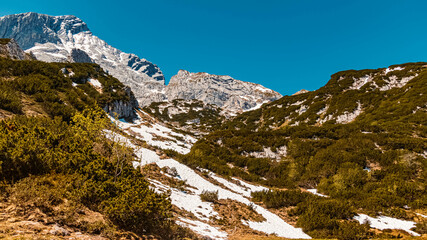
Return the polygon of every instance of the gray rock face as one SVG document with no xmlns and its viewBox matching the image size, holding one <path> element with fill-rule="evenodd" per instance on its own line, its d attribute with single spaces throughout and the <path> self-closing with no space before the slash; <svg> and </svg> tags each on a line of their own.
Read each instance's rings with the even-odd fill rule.
<svg viewBox="0 0 427 240">
<path fill-rule="evenodd" d="M 10 58 L 17 60 L 32 60 L 33 56 L 30 54 L 25 53 L 19 46 L 15 40 L 13 39 L 1 39 L 0 44 L 0 56 Z"/>
<path fill-rule="evenodd" d="M 220 107 L 230 114 L 238 113 L 243 111 L 252 110 L 260 107 L 263 103 L 273 101 L 281 97 L 281 94 L 257 84 L 233 79 L 229 76 L 214 75 L 206 73 L 191 73 L 184 70 L 180 70 L 177 75 L 173 76 L 165 91 L 168 100 L 179 99 L 184 99 L 188 100 L 193 99 L 197 99 L 209 104 L 214 104 Z"/>
<path fill-rule="evenodd" d="M 303 89 L 302 89 L 293 94 L 291 95 L 293 96 L 306 93 L 310 91 Z"/>
<path fill-rule="evenodd" d="M 75 49 L 72 49 L 69 58 L 68 56 L 68 60 L 69 62 L 82 63 L 93 63 L 92 59 L 91 59 L 87 53 L 82 50 L 74 48 Z"/>
<path fill-rule="evenodd" d="M 104 107 L 104 111 L 105 111 L 110 115 L 113 117 L 118 118 L 134 119 L 136 117 L 135 108 L 138 108 L 138 103 L 130 88 L 127 87 L 125 90 L 127 94 L 129 97 L 129 101 L 116 100 L 116 101 L 109 103 Z"/>
<path fill-rule="evenodd" d="M 65 16 L 52 16 L 34 13 L 24 13 L 5 16 L 0 18 L 0 38 L 14 38 L 25 51 L 31 52 L 36 56 L 38 60 L 50 62 L 56 62 L 67 61 L 69 57 L 77 54 L 77 57 L 72 59 L 79 61 L 85 61 L 89 60 L 78 50 L 84 51 L 86 55 L 110 74 L 118 79 L 125 84 L 132 88 L 138 101 L 142 105 L 146 105 L 154 101 L 161 101 L 166 98 L 161 93 L 164 88 L 164 76 L 160 69 L 152 63 L 133 54 L 125 53 L 109 45 L 104 41 L 93 35 L 86 24 L 80 19 L 74 16 L 69 15 Z"/>
</svg>

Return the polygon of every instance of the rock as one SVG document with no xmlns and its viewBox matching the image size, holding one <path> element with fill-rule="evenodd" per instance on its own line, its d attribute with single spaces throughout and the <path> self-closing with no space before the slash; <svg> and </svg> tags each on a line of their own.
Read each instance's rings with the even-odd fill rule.
<svg viewBox="0 0 427 240">
<path fill-rule="evenodd" d="M 310 92 L 308 90 L 302 89 L 297 92 L 291 95 L 293 96 L 305 93 Z"/>
<path fill-rule="evenodd" d="M 69 236 L 70 234 L 70 232 L 64 228 L 57 226 L 59 225 L 54 225 L 53 229 L 52 229 L 48 232 L 53 235 L 60 236 Z"/>
<path fill-rule="evenodd" d="M 234 114 L 256 108 L 262 105 L 263 103 L 273 101 L 281 97 L 281 94 L 257 84 L 234 79 L 229 76 L 216 75 L 205 73 L 191 73 L 184 70 L 180 70 L 177 75 L 173 76 L 169 84 L 165 90 L 166 95 L 169 101 L 176 99 L 182 99 L 186 100 L 197 99 L 202 101 L 207 104 L 214 104 L 226 111 Z"/>
<path fill-rule="evenodd" d="M 34 59 L 34 56 L 30 54 L 26 54 L 19 46 L 17 42 L 13 39 L 0 39 L 0 56 L 17 60 L 30 60 Z"/>
<path fill-rule="evenodd" d="M 70 55 L 68 58 L 68 59 L 70 62 L 81 63 L 93 63 L 92 59 L 89 56 L 85 51 L 79 49 L 73 48 L 71 51 Z"/>
<path fill-rule="evenodd" d="M 130 100 L 128 101 L 117 100 L 111 103 L 108 103 L 103 109 L 111 116 L 117 118 L 124 118 L 132 120 L 136 117 L 135 109 L 139 107 L 138 102 L 129 87 L 128 86 L 125 90 Z"/>
<path fill-rule="evenodd" d="M 170 168 L 168 166 L 166 169 L 166 173 L 174 177 L 177 177 L 178 175 L 177 169 L 174 167 Z"/>
</svg>

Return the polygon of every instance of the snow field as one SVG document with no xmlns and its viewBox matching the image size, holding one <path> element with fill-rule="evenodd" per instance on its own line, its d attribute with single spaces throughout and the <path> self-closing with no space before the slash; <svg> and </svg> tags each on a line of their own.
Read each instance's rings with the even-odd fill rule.
<svg viewBox="0 0 427 240">
<path fill-rule="evenodd" d="M 309 239 L 311 236 L 306 235 L 303 231 L 288 224 L 278 216 L 255 204 L 245 197 L 251 194 L 244 188 L 212 174 L 211 174 L 217 181 L 222 183 L 237 193 L 232 192 L 214 184 L 206 180 L 190 168 L 180 163 L 173 159 L 167 159 L 161 160 L 158 158 L 155 162 L 160 168 L 167 167 L 174 167 L 177 171 L 180 179 L 185 180 L 188 185 L 194 187 L 194 194 L 187 193 L 172 189 L 171 199 L 173 204 L 192 213 L 201 220 L 207 221 L 211 218 L 217 217 L 217 213 L 213 209 L 213 204 L 201 201 L 199 196 L 204 190 L 211 191 L 218 191 L 218 198 L 235 200 L 246 205 L 253 205 L 255 211 L 266 219 L 266 221 L 262 222 L 243 221 L 244 224 L 255 230 L 270 234 L 275 234 L 280 237 Z M 135 153 L 142 158 L 144 158 L 143 153 L 141 149 Z M 255 186 L 251 186 L 252 188 L 256 188 Z M 146 154 L 147 149 L 144 150 Z"/>
<path fill-rule="evenodd" d="M 227 239 L 228 234 L 222 231 L 218 230 L 218 228 L 214 227 L 202 222 L 183 218 L 180 217 L 178 221 L 177 220 L 177 224 L 181 225 L 181 226 L 189 228 L 195 232 L 201 235 L 208 236 L 214 239 Z"/>
<path fill-rule="evenodd" d="M 129 134 L 133 135 L 137 138 L 144 141 L 148 144 L 162 149 L 166 149 L 173 150 L 179 153 L 183 154 L 187 154 L 190 150 L 193 144 L 197 141 L 195 138 L 178 133 L 175 132 L 169 128 L 156 123 L 149 126 L 145 125 L 148 124 L 141 119 L 138 119 L 133 123 L 122 121 L 117 121 L 113 118 L 110 117 L 112 121 L 116 123 L 119 127 Z M 162 139 L 155 139 L 159 137 Z M 132 134 L 132 132 L 137 134 Z"/>
</svg>

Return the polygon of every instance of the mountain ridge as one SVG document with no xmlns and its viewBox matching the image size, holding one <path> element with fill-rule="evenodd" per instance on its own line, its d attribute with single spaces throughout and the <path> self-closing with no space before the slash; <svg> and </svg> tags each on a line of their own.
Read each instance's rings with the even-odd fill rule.
<svg viewBox="0 0 427 240">
<path fill-rule="evenodd" d="M 91 59 L 102 67 L 110 74 L 132 88 L 138 101 L 143 105 L 150 99 L 158 101 L 163 100 L 163 96 L 157 93 L 164 87 L 164 76 L 160 69 L 155 65 L 145 59 L 141 59 L 133 54 L 128 54 L 110 46 L 104 41 L 93 35 L 86 24 L 80 19 L 72 15 L 58 16 L 52 16 L 30 12 L 4 16 L 0 18 L 0 38 L 14 38 L 25 51 L 33 53 L 38 60 L 50 62 L 62 62 L 67 60 L 73 49 L 77 48 L 89 55 Z"/>
<path fill-rule="evenodd" d="M 66 61 L 77 62 L 94 62 L 100 65 L 107 72 L 118 79 L 123 83 L 131 87 L 140 106 L 147 106 L 153 102 L 171 101 L 180 97 L 174 95 L 173 84 L 165 87 L 165 78 L 158 66 L 133 54 L 127 54 L 109 45 L 104 41 L 95 36 L 81 19 L 72 15 L 52 16 L 30 12 L 4 16 L 0 18 L 0 38 L 15 38 L 19 45 L 23 47 L 26 52 L 32 52 L 38 60 L 49 62 L 62 62 Z M 271 93 L 269 94 L 256 93 L 251 100 L 247 100 L 233 96 L 233 103 L 224 106 L 224 100 L 216 101 L 213 98 L 225 98 L 218 91 L 209 93 L 213 96 L 203 96 L 202 98 L 207 100 L 206 104 L 216 103 L 219 107 L 224 107 L 226 111 L 235 114 L 240 111 L 247 110 L 265 102 L 277 99 L 281 95 L 260 85 L 239 81 L 221 82 L 223 89 L 228 88 L 227 84 L 239 82 L 241 86 L 252 86 L 254 91 L 258 88 Z M 186 92 L 208 90 L 207 86 L 187 86 Z M 247 89 L 242 94 L 252 94 Z M 218 75 L 210 75 L 222 78 Z M 276 97 L 267 96 L 272 94 Z M 175 91 L 182 91 L 183 88 Z"/>
<path fill-rule="evenodd" d="M 265 103 L 273 101 L 281 97 L 282 95 L 270 89 L 266 88 L 259 84 L 237 80 L 227 75 L 217 75 L 204 72 L 192 73 L 185 70 L 179 70 L 177 74 L 172 77 L 165 89 L 165 94 L 169 100 L 179 99 L 190 100 L 195 99 L 200 100 L 208 104 L 213 104 L 224 109 L 225 114 L 230 113 L 234 115 L 239 112 L 251 110 L 255 109 Z"/>
</svg>

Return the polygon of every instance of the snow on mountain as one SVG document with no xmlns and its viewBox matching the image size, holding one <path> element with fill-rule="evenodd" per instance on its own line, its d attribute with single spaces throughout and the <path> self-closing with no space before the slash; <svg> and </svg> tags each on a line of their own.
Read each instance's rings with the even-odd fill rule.
<svg viewBox="0 0 427 240">
<path fill-rule="evenodd" d="M 162 124 L 144 112 L 138 110 L 139 118 L 132 123 L 127 122 L 123 120 L 118 121 L 112 120 L 116 122 L 117 126 L 129 134 L 137 138 L 146 142 L 150 145 L 164 150 L 168 149 L 173 150 L 181 154 L 187 154 L 190 150 L 192 146 L 197 140 L 190 136 L 178 133 Z"/>
<path fill-rule="evenodd" d="M 256 191 L 267 190 L 267 188 L 250 184 L 237 179 L 232 182 L 204 169 L 198 169 L 203 172 L 207 172 L 209 177 L 221 185 L 207 180 L 194 170 L 187 166 L 173 159 L 162 156 L 161 151 L 156 151 L 143 147 L 139 147 L 131 143 L 130 140 L 120 135 L 113 135 L 113 133 L 109 133 L 111 139 L 122 142 L 133 148 L 136 155 L 140 161 L 134 163 L 134 167 L 150 164 L 155 164 L 162 169 L 167 168 L 172 168 L 176 170 L 176 176 L 170 176 L 169 174 L 163 173 L 166 176 L 177 180 L 184 181 L 186 185 L 190 186 L 191 191 L 183 191 L 153 179 L 148 179 L 155 190 L 159 192 L 163 192 L 170 191 L 170 197 L 173 205 L 194 215 L 197 220 L 180 217 L 177 223 L 181 225 L 189 228 L 201 235 L 209 237 L 213 239 L 227 239 L 227 232 L 217 228 L 212 220 L 218 217 L 218 213 L 215 211 L 212 203 L 201 201 L 200 194 L 204 191 L 218 191 L 218 195 L 219 199 L 229 199 L 234 200 L 248 206 L 253 206 L 255 212 L 265 218 L 265 221 L 259 222 L 241 220 L 243 224 L 254 230 L 268 234 L 275 234 L 280 237 L 306 239 L 311 238 L 300 229 L 292 226 L 275 214 L 262 207 L 255 204 L 250 200 L 251 192 Z M 150 146 L 161 149 L 170 149 L 184 154 L 189 152 L 192 144 L 197 140 L 191 137 L 180 134 L 158 122 L 147 114 L 140 110 L 138 119 L 134 123 L 112 120 L 125 132 L 145 142 Z"/>
<path fill-rule="evenodd" d="M 353 78 L 353 84 L 347 88 L 350 90 L 359 90 L 365 86 L 370 86 L 375 89 L 375 88 L 379 88 L 380 91 L 385 91 L 389 90 L 393 88 L 401 88 L 407 84 L 411 80 L 418 76 L 418 73 L 415 73 L 407 74 L 407 76 L 399 76 L 399 72 L 400 73 L 405 70 L 405 67 L 396 66 L 398 67 L 389 67 L 382 71 L 379 71 L 375 73 L 371 73 L 361 77 L 357 78 Z M 346 78 L 342 77 L 339 79 L 342 80 Z"/>
<path fill-rule="evenodd" d="M 110 74 L 118 79 L 125 84 L 131 87 L 140 105 L 146 105 L 154 101 L 163 101 L 165 96 L 161 93 L 164 88 L 164 76 L 160 69 L 154 64 L 133 54 L 125 53 L 109 45 L 104 41 L 92 34 L 87 25 L 80 19 L 72 15 L 58 16 L 52 16 L 30 12 L 5 16 L 0 18 L 0 38 L 14 38 L 23 49 L 27 52 L 32 52 L 38 60 L 50 62 L 60 62 L 69 60 L 76 61 L 89 61 L 85 54 L 92 60 L 99 65 Z"/>
<path fill-rule="evenodd" d="M 176 75 L 172 77 L 170 82 L 164 91 L 169 100 L 178 99 L 183 99 L 187 100 L 196 99 L 200 100 L 208 104 L 213 104 L 219 106 L 227 112 L 234 114 L 247 110 L 253 110 L 260 107 L 263 103 L 273 101 L 281 97 L 279 93 L 255 83 L 246 82 L 234 79 L 229 76 L 216 75 L 205 73 L 191 73 L 181 69 Z"/>
<path fill-rule="evenodd" d="M 204 205 L 208 203 L 204 202 L 198 201 L 203 190 L 214 191 L 218 191 L 219 199 L 230 199 L 235 200 L 249 206 L 252 204 L 256 212 L 264 217 L 266 220 L 262 222 L 244 221 L 244 224 L 255 230 L 267 233 L 268 234 L 276 234 L 277 236 L 291 238 L 302 238 L 306 239 L 310 237 L 304 233 L 301 229 L 295 228 L 287 223 L 279 217 L 262 207 L 255 204 L 249 200 L 242 191 L 240 187 L 233 183 L 229 182 L 227 183 L 227 187 L 232 189 L 226 189 L 220 186 L 214 184 L 208 181 L 199 175 L 192 169 L 180 163 L 173 159 L 166 159 L 160 160 L 160 157 L 155 163 L 160 167 L 174 167 L 177 171 L 181 179 L 186 181 L 186 183 L 194 188 L 194 193 L 181 193 L 178 200 L 174 194 L 171 195 L 172 203 L 175 201 L 181 201 L 181 204 L 187 209 L 200 215 L 201 209 L 207 208 L 209 207 L 200 207 L 201 203 Z M 200 217 L 200 220 L 205 220 L 216 215 L 216 211 L 208 211 L 209 215 Z M 221 182 L 224 182 L 228 180 L 222 179 Z M 229 191 L 231 190 L 237 190 L 235 192 Z M 196 202 L 193 198 L 198 200 Z M 214 178 L 218 179 L 219 177 Z"/>
<path fill-rule="evenodd" d="M 154 64 L 133 54 L 125 53 L 111 46 L 93 34 L 82 20 L 72 15 L 54 16 L 29 12 L 5 16 L 0 18 L 0 38 L 14 38 L 26 52 L 32 52 L 38 60 L 49 62 L 95 62 L 110 74 L 132 89 L 140 106 L 146 106 L 153 102 L 158 102 L 180 98 L 201 100 L 208 104 L 215 104 L 233 113 L 260 107 L 262 103 L 278 99 L 281 95 L 258 84 L 239 81 L 227 76 L 220 76 L 203 73 L 190 74 L 186 71 L 181 71 L 171 80 L 171 84 L 165 88 L 164 76 L 161 70 Z"/>
<path fill-rule="evenodd" d="M 373 228 L 374 228 L 382 230 L 387 229 L 400 229 L 405 231 L 414 236 L 419 236 L 421 235 L 411 230 L 412 229 L 416 226 L 416 223 L 412 221 L 402 220 L 390 217 L 385 216 L 371 217 L 365 214 L 359 214 L 354 217 L 355 221 L 356 220 L 361 224 L 368 223 L 372 229 Z"/>
</svg>

